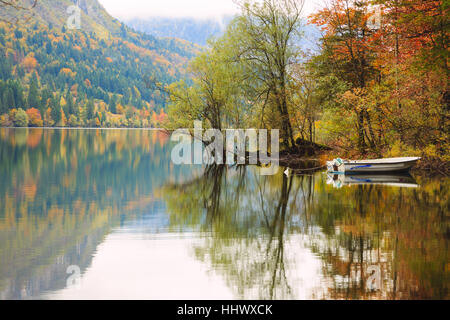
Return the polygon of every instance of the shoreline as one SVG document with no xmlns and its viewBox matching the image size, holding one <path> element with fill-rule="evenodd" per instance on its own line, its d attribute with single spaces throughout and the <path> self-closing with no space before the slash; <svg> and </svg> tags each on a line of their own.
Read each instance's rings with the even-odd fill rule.
<svg viewBox="0 0 450 320">
<path fill-rule="evenodd" d="M 280 154 L 279 161 L 280 166 L 288 168 L 300 172 L 315 172 L 323 170 L 326 166 L 326 161 L 336 157 L 335 153 L 331 150 L 317 150 L 313 155 L 308 156 L 299 152 L 298 153 L 294 152 Z M 450 163 L 448 162 L 438 160 L 428 161 L 422 159 L 418 166 L 411 169 L 410 173 L 423 174 L 433 176 L 442 176 L 446 177 L 450 176 Z M 163 132 L 168 134 L 171 132 L 163 128 L 103 128 L 81 127 L 0 127 L 0 129 L 31 129 L 54 130 L 71 130 L 75 131 L 82 130 L 100 130 L 105 131 L 122 130 L 120 131 L 130 130 L 135 131 L 139 130 L 152 132 Z"/>
<path fill-rule="evenodd" d="M 0 129 L 34 129 L 55 130 L 135 130 L 154 131 L 166 131 L 166 129 L 162 128 L 106 128 L 80 127 L 0 127 Z"/>
</svg>

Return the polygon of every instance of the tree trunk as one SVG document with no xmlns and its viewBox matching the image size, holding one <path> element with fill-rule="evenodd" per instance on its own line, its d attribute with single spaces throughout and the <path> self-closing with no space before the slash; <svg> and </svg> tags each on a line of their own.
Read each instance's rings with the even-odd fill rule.
<svg viewBox="0 0 450 320">
<path fill-rule="evenodd" d="M 366 147 L 364 133 L 364 111 L 359 111 L 358 114 L 358 121 L 357 125 L 358 131 L 358 148 L 360 152 L 364 154 L 366 151 Z"/>
</svg>

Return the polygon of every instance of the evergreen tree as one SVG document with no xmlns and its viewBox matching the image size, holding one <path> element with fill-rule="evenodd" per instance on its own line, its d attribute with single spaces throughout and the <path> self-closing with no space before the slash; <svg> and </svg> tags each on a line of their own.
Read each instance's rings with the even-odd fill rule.
<svg viewBox="0 0 450 320">
<path fill-rule="evenodd" d="M 122 98 L 123 104 L 124 106 L 129 104 L 132 96 L 131 90 L 129 87 L 125 92 L 123 96 L 123 100 Z"/>
<path fill-rule="evenodd" d="M 39 108 L 40 103 L 39 99 L 38 84 L 37 80 L 36 73 L 33 73 L 33 76 L 31 80 L 29 92 L 28 96 L 27 103 L 28 108 Z"/>
<path fill-rule="evenodd" d="M 8 112 L 8 108 L 3 102 L 3 95 L 0 95 L 0 115 Z"/>
<path fill-rule="evenodd" d="M 58 96 L 56 96 L 52 98 L 51 103 L 51 116 L 54 122 L 55 122 L 54 125 L 57 126 L 57 125 L 61 120 L 61 115 L 62 117 L 61 111 L 60 100 Z"/>
<path fill-rule="evenodd" d="M 49 102 L 48 102 L 51 98 L 52 100 L 52 93 L 46 88 L 44 89 L 43 90 L 41 96 L 41 100 L 39 104 L 39 108 L 38 108 L 42 115 L 44 115 L 47 109 Z"/>
<path fill-rule="evenodd" d="M 3 94 L 3 102 L 5 106 L 7 109 L 8 110 L 16 107 L 14 96 L 13 92 L 11 88 L 7 87 Z"/>
<path fill-rule="evenodd" d="M 51 42 L 47 42 L 46 45 L 46 52 L 47 54 L 51 54 L 52 52 L 52 48 L 53 50 Z"/>
<path fill-rule="evenodd" d="M 25 104 L 23 88 L 22 87 L 18 81 L 14 81 L 10 83 L 10 85 L 14 96 L 15 106 L 18 107 L 23 107 Z"/>
<path fill-rule="evenodd" d="M 109 108 L 111 113 L 116 114 L 117 112 L 117 96 L 118 95 L 114 94 L 111 99 L 110 102 Z"/>
<path fill-rule="evenodd" d="M 73 100 L 73 98 L 72 94 L 68 90 L 65 100 L 66 98 L 66 103 L 67 111 L 69 115 L 78 115 L 77 109 Z"/>
<path fill-rule="evenodd" d="M 86 107 L 86 119 L 88 120 L 92 120 L 94 118 L 95 106 L 93 101 L 92 100 L 88 100 Z"/>
</svg>

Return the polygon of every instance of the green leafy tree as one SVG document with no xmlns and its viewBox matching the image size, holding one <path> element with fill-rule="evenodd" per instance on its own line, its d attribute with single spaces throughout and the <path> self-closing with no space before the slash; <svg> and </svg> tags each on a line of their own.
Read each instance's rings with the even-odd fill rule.
<svg viewBox="0 0 450 320">
<path fill-rule="evenodd" d="M 274 122 L 270 125 L 276 128 L 280 125 L 282 142 L 286 149 L 290 149 L 295 145 L 289 105 L 292 100 L 292 93 L 289 89 L 289 84 L 292 79 L 290 71 L 290 66 L 298 61 L 300 57 L 301 50 L 298 46 L 301 36 L 301 17 L 303 6 L 303 0 L 266 0 L 262 1 L 248 0 L 238 2 L 242 10 L 242 15 L 233 21 L 226 34 L 231 44 L 234 44 L 234 53 L 231 58 L 240 62 L 246 75 L 247 91 L 246 99 L 263 105 L 260 113 L 268 112 L 269 117 L 265 118 L 263 122 L 269 123 L 278 118 L 278 122 Z"/>
<path fill-rule="evenodd" d="M 29 120 L 28 116 L 25 111 L 21 108 L 19 108 L 15 114 L 14 123 L 16 127 L 27 127 L 29 122 Z"/>
</svg>

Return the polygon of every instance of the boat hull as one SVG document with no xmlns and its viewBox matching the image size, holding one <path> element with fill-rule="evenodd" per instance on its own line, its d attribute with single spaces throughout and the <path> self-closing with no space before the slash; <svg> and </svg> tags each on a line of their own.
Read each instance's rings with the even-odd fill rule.
<svg viewBox="0 0 450 320">
<path fill-rule="evenodd" d="M 390 159 L 351 161 L 344 161 L 343 163 L 337 164 L 334 162 L 327 162 L 328 171 L 333 172 L 340 172 L 348 174 L 367 173 L 394 172 L 402 172 L 410 170 L 421 158 L 393 158 L 395 159 Z"/>
</svg>

